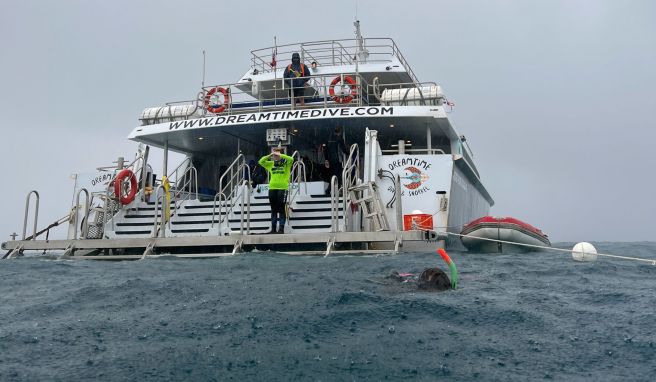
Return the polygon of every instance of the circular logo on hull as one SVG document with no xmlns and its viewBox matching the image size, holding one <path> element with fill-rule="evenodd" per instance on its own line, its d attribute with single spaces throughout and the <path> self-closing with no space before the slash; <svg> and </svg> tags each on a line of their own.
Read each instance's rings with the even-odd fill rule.
<svg viewBox="0 0 656 382">
<path fill-rule="evenodd" d="M 405 167 L 406 175 L 400 178 L 404 179 L 408 179 L 410 183 L 403 184 L 407 189 L 414 190 L 423 184 L 429 177 L 427 174 L 423 173 L 417 168 L 413 166 Z"/>
</svg>

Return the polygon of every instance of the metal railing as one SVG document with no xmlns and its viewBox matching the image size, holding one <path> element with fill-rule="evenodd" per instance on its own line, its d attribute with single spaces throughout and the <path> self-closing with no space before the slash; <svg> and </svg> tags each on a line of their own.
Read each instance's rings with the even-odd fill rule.
<svg viewBox="0 0 656 382">
<path fill-rule="evenodd" d="M 27 226 L 29 210 L 29 204 L 32 194 L 36 195 L 35 196 L 35 206 L 34 219 L 32 240 L 36 240 L 37 230 L 37 226 L 39 207 L 39 201 L 40 197 L 38 192 L 35 190 L 31 190 L 28 194 L 26 198 L 25 209 L 24 222 L 22 236 L 22 240 L 26 239 Z"/>
<path fill-rule="evenodd" d="M 160 196 L 160 191 L 164 190 L 164 185 L 160 184 L 157 188 L 155 192 L 155 201 L 154 220 L 152 236 L 153 238 L 158 237 L 165 237 L 165 228 L 166 224 L 170 221 L 166 216 L 165 210 L 163 206 L 161 216 L 159 212 L 160 200 L 161 200 L 162 207 L 166 201 L 166 195 L 163 191 Z M 159 219 L 159 225 L 157 224 Z"/>
<path fill-rule="evenodd" d="M 240 232 L 243 233 L 244 225 L 244 199 L 246 202 L 246 233 L 250 234 L 250 195 L 251 181 L 250 176 L 251 172 L 243 154 L 239 154 L 237 157 L 224 172 L 219 181 L 219 191 L 215 194 L 212 213 L 212 221 L 211 225 L 213 228 L 216 214 L 217 198 L 219 203 L 219 234 L 225 222 L 229 228 L 229 216 L 232 212 L 237 204 L 237 200 L 241 199 L 242 212 L 240 218 Z"/>
<path fill-rule="evenodd" d="M 275 53 L 276 62 L 291 62 L 291 55 L 296 52 L 300 52 L 302 62 L 316 61 L 319 66 L 333 65 L 352 65 L 357 62 L 364 63 L 392 63 L 395 57 L 404 67 L 415 82 L 419 82 L 394 40 L 390 38 L 365 38 L 363 47 L 368 53 L 365 59 L 361 59 L 359 53 L 361 52 L 358 39 L 323 40 L 279 45 L 251 51 L 251 70 L 262 72 L 282 71 L 287 65 L 272 66 L 273 57 Z"/>
<path fill-rule="evenodd" d="M 204 121 L 208 126 L 219 121 L 231 123 L 240 122 L 254 122 L 238 115 L 258 112 L 275 111 L 289 111 L 288 117 L 299 117 L 304 118 L 323 115 L 313 113 L 313 109 L 326 109 L 350 107 L 377 106 L 383 104 L 381 90 L 392 89 L 418 89 L 420 99 L 407 100 L 423 105 L 432 105 L 439 104 L 439 99 L 422 94 L 421 86 L 438 86 L 433 82 L 412 82 L 388 84 L 381 84 L 376 81 L 371 85 L 363 76 L 356 73 L 309 75 L 303 89 L 304 105 L 300 106 L 290 96 L 290 87 L 283 78 L 262 82 L 268 84 L 268 88 L 261 85 L 257 91 L 249 88 L 249 84 L 242 82 L 221 84 L 203 87 L 197 98 L 192 100 L 171 102 L 171 104 L 186 104 L 195 108 L 193 113 L 181 115 L 164 115 L 153 118 L 141 118 L 142 124 L 147 125 L 167 122 L 190 123 L 185 121 L 189 120 L 214 117 L 216 121 Z M 218 87 L 225 89 L 228 95 L 228 102 L 224 104 L 225 108 L 219 113 L 209 112 L 206 107 L 196 107 L 204 104 L 208 92 Z M 352 77 L 354 84 L 344 84 L 344 77 Z M 271 116 L 263 116 L 263 121 L 270 121 Z M 340 78 L 336 84 L 331 84 L 336 78 Z M 395 99 L 384 103 L 400 102 Z M 301 87 L 291 88 L 293 92 Z M 208 104 L 215 105 L 211 99 Z M 294 99 L 302 98 L 294 95 Z M 189 126 L 195 126 L 195 121 Z"/>
<path fill-rule="evenodd" d="M 116 214 L 121 209 L 115 210 L 113 207 L 115 202 L 119 196 L 114 193 L 113 182 L 111 182 L 106 189 L 102 198 L 104 198 L 103 215 L 103 232 L 105 229 L 104 225 L 111 220 L 112 230 L 114 230 L 114 218 L 108 219 L 108 212 L 112 212 L 112 215 Z M 119 166 L 114 169 L 114 174 L 113 178 L 115 178 L 118 172 L 124 169 L 130 169 L 136 178 L 137 174 L 142 174 L 146 165 L 146 159 L 143 153 L 139 153 L 134 160 L 127 165 L 121 165 L 119 162 Z M 140 189 L 135 196 L 135 200 L 142 198 L 142 194 L 146 191 L 144 189 Z M 105 169 L 109 169 L 109 167 L 102 167 Z M 112 207 L 112 211 L 110 211 L 110 204 Z"/>
<path fill-rule="evenodd" d="M 430 155 L 444 155 L 446 154 L 444 150 L 440 149 L 429 149 L 425 148 L 423 149 L 405 149 L 404 152 L 407 153 L 423 154 Z M 386 150 L 381 150 L 382 153 L 397 153 L 400 151 L 397 149 L 384 149 Z"/>
<path fill-rule="evenodd" d="M 186 201 L 192 199 L 198 199 L 198 177 L 196 168 L 192 164 L 191 158 L 187 157 L 169 174 L 167 178 L 171 186 L 173 204 L 173 209 L 172 216 L 176 215 L 178 208 Z"/>
<path fill-rule="evenodd" d="M 339 228 L 339 197 L 340 191 L 338 187 L 338 179 L 336 175 L 333 175 L 330 182 L 331 198 L 330 200 L 331 204 L 331 232 L 338 232 Z"/>
<path fill-rule="evenodd" d="M 445 101 L 446 99 L 442 93 L 442 97 L 429 97 L 428 93 L 424 96 L 423 89 L 431 86 L 438 87 L 439 85 L 433 81 L 423 82 L 404 82 L 380 84 L 377 77 L 374 79 L 372 84 L 367 84 L 367 94 L 372 94 L 383 104 L 390 104 L 393 102 L 398 102 L 400 106 L 407 105 L 408 101 L 416 101 L 416 99 L 408 100 L 409 90 L 416 89 L 420 97 L 420 105 L 438 105 L 440 101 Z M 404 94 L 404 96 L 399 99 L 392 99 L 383 101 L 380 88 L 384 86 L 384 90 L 403 89 L 407 90 Z"/>
<path fill-rule="evenodd" d="M 76 218 L 78 215 L 78 209 L 80 205 L 80 195 L 83 191 L 85 194 L 85 201 L 82 227 L 81 228 L 81 238 L 86 239 L 88 234 L 90 203 L 90 194 L 86 188 L 81 188 L 77 193 L 76 197 L 75 208 L 76 209 L 75 214 Z M 75 222 L 73 239 L 77 241 L 77 219 L 75 219 Z"/>
<path fill-rule="evenodd" d="M 342 176 L 342 189 L 341 187 L 343 201 L 344 221 L 344 230 L 346 230 L 348 226 L 348 203 L 350 202 L 349 197 L 349 188 L 357 184 L 360 171 L 359 146 L 356 144 L 351 145 L 347 159 L 343 167 Z"/>
<path fill-rule="evenodd" d="M 377 99 L 369 90 L 374 88 L 363 77 L 354 73 L 307 76 L 308 82 L 303 86 L 305 105 L 301 107 L 293 103 L 289 93 L 290 88 L 282 78 L 275 80 L 273 87 L 259 89 L 256 95 L 252 90 L 242 90 L 246 84 L 242 83 L 233 83 L 221 84 L 203 87 L 197 99 L 173 102 L 177 104 L 186 104 L 190 105 L 203 104 L 209 91 L 217 87 L 225 88 L 229 96 L 229 100 L 224 110 L 219 113 L 209 112 L 204 106 L 192 114 L 164 116 L 153 118 L 141 118 L 142 125 L 147 125 L 168 122 L 184 123 L 186 120 L 206 117 L 225 118 L 227 122 L 250 122 L 246 120 L 240 121 L 238 115 L 257 112 L 286 110 L 295 111 L 295 116 L 304 117 L 312 117 L 312 111 L 308 109 L 355 107 L 374 105 L 379 105 Z M 343 84 L 343 77 L 351 77 L 356 84 Z M 332 86 L 332 81 L 337 77 L 341 77 L 339 82 Z M 348 102 L 344 102 L 344 98 L 353 98 Z M 334 96 L 329 95 L 332 87 Z M 270 116 L 264 121 L 269 121 Z"/>
<path fill-rule="evenodd" d="M 369 105 L 369 96 L 367 92 L 371 87 L 362 76 L 354 73 L 310 75 L 297 79 L 307 79 L 307 83 L 302 87 L 291 88 L 293 92 L 300 88 L 304 90 L 305 108 L 327 107 L 364 106 Z M 240 90 L 245 86 L 244 82 L 221 84 L 203 87 L 199 95 L 199 99 L 181 102 L 191 103 L 204 102 L 209 91 L 218 87 L 225 89 L 229 97 L 229 102 L 224 104 L 225 108 L 221 113 L 214 114 L 203 108 L 201 116 L 221 116 L 284 109 L 294 110 L 298 108 L 290 97 L 290 79 L 286 79 L 282 78 L 274 80 L 275 86 L 268 89 L 260 88 L 257 92 Z M 346 103 L 340 103 L 335 99 L 340 96 L 351 96 L 352 100 Z M 350 77 L 356 82 L 352 85 L 344 85 L 343 77 Z M 341 77 L 337 84 L 332 85 L 332 81 L 337 77 Z M 335 96 L 330 95 L 331 88 Z M 220 96 L 224 98 L 222 93 L 216 92 Z M 173 117 L 167 120 L 173 121 Z"/>
<path fill-rule="evenodd" d="M 164 190 L 164 183 L 160 184 L 155 191 L 155 211 L 154 220 L 153 237 L 160 236 L 165 237 L 165 226 L 168 222 L 170 228 L 170 222 L 173 216 L 176 216 L 179 208 L 187 201 L 191 199 L 198 199 L 198 177 L 196 168 L 192 164 L 191 158 L 187 157 L 173 170 L 167 176 L 167 180 L 169 184 L 169 193 L 173 202 L 167 206 L 163 205 L 166 201 L 166 197 L 165 190 L 160 194 L 160 190 Z M 161 203 L 162 214 L 158 217 Z M 166 214 L 167 208 L 169 212 L 167 218 Z M 159 227 L 158 220 L 160 221 Z"/>
<path fill-rule="evenodd" d="M 305 194 L 307 194 L 307 180 L 305 164 L 300 156 L 299 152 L 295 151 L 291 156 L 294 160 L 294 162 L 290 174 L 290 181 L 288 186 L 287 205 L 288 208 L 291 208 L 293 202 L 300 193 L 301 191 L 301 186 L 303 186 Z"/>
</svg>

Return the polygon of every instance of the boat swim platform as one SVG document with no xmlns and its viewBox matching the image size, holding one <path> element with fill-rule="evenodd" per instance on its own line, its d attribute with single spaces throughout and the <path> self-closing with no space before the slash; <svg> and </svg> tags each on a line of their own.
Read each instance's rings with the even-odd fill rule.
<svg viewBox="0 0 656 382">
<path fill-rule="evenodd" d="M 23 251 L 33 251 L 64 250 L 63 258 L 72 259 L 119 260 L 132 260 L 153 257 L 207 258 L 233 255 L 255 249 L 259 251 L 268 250 L 290 255 L 328 255 L 332 253 L 345 253 L 362 254 L 400 252 L 404 242 L 434 242 L 445 239 L 434 231 L 413 230 L 409 231 L 345 232 L 337 232 L 293 234 L 233 234 L 225 236 L 199 236 L 113 239 L 42 240 L 16 240 L 3 243 L 1 248 L 9 252 L 2 258 L 11 259 L 21 255 Z M 336 247 L 351 244 L 361 247 L 345 251 L 335 251 Z M 99 251 L 106 253 L 112 252 L 117 254 L 98 255 Z M 372 250 L 368 247 L 380 247 L 381 249 Z M 86 254 L 76 256 L 75 251 Z M 318 251 L 317 248 L 326 248 Z M 156 252 L 161 251 L 161 255 Z"/>
</svg>

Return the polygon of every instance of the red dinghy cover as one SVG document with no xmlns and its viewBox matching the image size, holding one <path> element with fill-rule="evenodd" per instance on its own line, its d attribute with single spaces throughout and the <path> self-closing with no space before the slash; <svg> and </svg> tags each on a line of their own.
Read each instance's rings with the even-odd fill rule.
<svg viewBox="0 0 656 382">
<path fill-rule="evenodd" d="M 513 224 L 518 226 L 524 229 L 534 233 L 545 238 L 549 237 L 539 229 L 529 224 L 517 219 L 510 217 L 501 217 L 485 216 L 464 225 L 462 232 L 468 231 L 470 232 L 476 228 L 476 226 L 484 224 Z"/>
</svg>

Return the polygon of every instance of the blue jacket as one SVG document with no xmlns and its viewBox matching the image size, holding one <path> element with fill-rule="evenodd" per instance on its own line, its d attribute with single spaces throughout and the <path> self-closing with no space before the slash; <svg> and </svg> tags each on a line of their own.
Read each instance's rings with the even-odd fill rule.
<svg viewBox="0 0 656 382">
<path fill-rule="evenodd" d="M 292 63 L 288 65 L 284 72 L 284 76 L 286 85 L 290 87 L 297 88 L 302 88 L 309 79 L 310 74 L 311 75 L 310 71 L 308 67 L 300 62 L 300 56 L 297 52 L 292 55 Z"/>
</svg>

